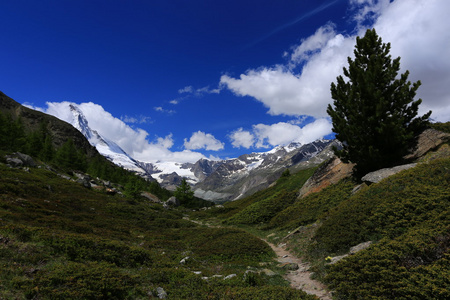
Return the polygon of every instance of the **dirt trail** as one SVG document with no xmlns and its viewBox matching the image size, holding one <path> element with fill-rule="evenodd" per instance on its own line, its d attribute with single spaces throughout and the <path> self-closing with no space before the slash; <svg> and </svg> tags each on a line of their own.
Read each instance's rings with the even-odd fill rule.
<svg viewBox="0 0 450 300">
<path fill-rule="evenodd" d="M 294 271 L 288 271 L 284 277 L 288 281 L 289 281 L 292 288 L 302 290 L 307 293 L 318 297 L 322 300 L 332 300 L 331 293 L 327 291 L 326 286 L 320 282 L 312 279 L 310 277 L 312 273 L 308 271 L 310 267 L 309 263 L 305 262 L 301 259 L 295 256 L 285 249 L 286 244 L 275 245 L 271 243 L 264 239 L 261 239 L 265 242 L 273 249 L 277 256 L 277 260 L 280 264 L 295 263 L 299 265 L 299 269 Z M 201 221 L 192 220 L 186 215 L 182 218 L 200 225 L 205 225 L 209 227 L 221 227 L 219 226 L 214 226 L 210 224 L 201 222 Z"/>
<path fill-rule="evenodd" d="M 308 270 L 310 265 L 299 258 L 298 258 L 285 249 L 285 243 L 277 246 L 266 241 L 277 255 L 277 259 L 281 264 L 294 263 L 298 264 L 299 269 L 294 271 L 286 271 L 285 279 L 290 282 L 292 288 L 299 289 L 304 291 L 309 294 L 315 295 L 323 300 L 331 300 L 331 294 L 326 290 L 326 286 L 320 282 L 310 278 L 311 274 Z"/>
</svg>

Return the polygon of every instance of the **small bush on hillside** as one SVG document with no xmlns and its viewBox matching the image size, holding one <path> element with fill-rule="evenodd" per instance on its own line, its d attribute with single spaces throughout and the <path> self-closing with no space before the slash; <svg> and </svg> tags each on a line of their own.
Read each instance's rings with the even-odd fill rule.
<svg viewBox="0 0 450 300">
<path fill-rule="evenodd" d="M 326 188 L 319 193 L 314 193 L 303 198 L 297 200 L 291 205 L 279 213 L 269 221 L 265 228 L 293 229 L 299 226 L 314 223 L 316 220 L 325 218 L 326 213 L 339 205 L 339 204 L 350 196 L 354 184 L 349 180 L 344 180 L 336 184 Z"/>
<path fill-rule="evenodd" d="M 262 200 L 251 205 L 247 207 L 227 220 L 223 223 L 230 224 L 256 224 L 269 222 L 276 214 L 286 208 L 295 201 L 297 197 L 297 192 L 292 192 L 282 191 L 269 198 Z"/>
</svg>

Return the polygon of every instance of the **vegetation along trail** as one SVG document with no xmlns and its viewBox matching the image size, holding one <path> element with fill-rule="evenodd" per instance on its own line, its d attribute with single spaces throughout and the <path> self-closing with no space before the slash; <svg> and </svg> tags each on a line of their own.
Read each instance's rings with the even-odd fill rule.
<svg viewBox="0 0 450 300">
<path fill-rule="evenodd" d="M 298 269 L 294 270 L 288 270 L 291 268 L 286 268 L 287 272 L 283 277 L 289 282 L 291 287 L 295 289 L 302 290 L 310 295 L 314 295 L 323 300 L 332 300 L 331 294 L 325 285 L 317 280 L 311 279 L 312 274 L 309 270 L 310 264 L 302 259 L 294 255 L 285 248 L 287 244 L 283 243 L 276 245 L 271 243 L 264 239 L 261 239 L 269 245 L 275 253 L 278 261 L 282 267 L 289 265 L 298 266 Z M 213 225 L 209 223 L 190 219 L 186 214 L 183 218 L 199 225 L 211 227 L 220 227 L 222 226 Z"/>
<path fill-rule="evenodd" d="M 316 280 L 311 279 L 311 275 L 312 273 L 308 271 L 310 266 L 308 263 L 290 253 L 289 251 L 285 249 L 286 244 L 275 245 L 271 243 L 266 241 L 277 255 L 277 260 L 282 266 L 290 264 L 298 265 L 298 270 L 288 270 L 284 278 L 289 281 L 292 288 L 299 289 L 309 294 L 314 295 L 318 297 L 323 300 L 332 300 L 331 295 L 324 284 Z"/>
</svg>

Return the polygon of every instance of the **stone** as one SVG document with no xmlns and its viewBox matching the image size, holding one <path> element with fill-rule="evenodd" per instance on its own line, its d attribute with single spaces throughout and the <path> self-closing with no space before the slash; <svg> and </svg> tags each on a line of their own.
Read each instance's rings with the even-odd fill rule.
<svg viewBox="0 0 450 300">
<path fill-rule="evenodd" d="M 150 201 L 154 203 L 159 203 L 159 204 L 163 202 L 156 196 L 151 193 L 147 192 L 148 191 L 143 191 L 141 194 L 141 196 L 146 198 Z"/>
<path fill-rule="evenodd" d="M 167 293 L 162 287 L 158 287 L 157 290 L 157 297 L 160 299 L 166 299 L 167 297 Z"/>
<path fill-rule="evenodd" d="M 180 260 L 180 264 L 184 264 L 182 265 L 186 264 L 187 260 L 191 257 L 187 256 L 185 257 L 184 258 Z"/>
<path fill-rule="evenodd" d="M 23 166 L 23 162 L 20 159 L 12 157 L 7 157 L 6 160 L 7 164 L 12 167 L 14 168 L 18 168 Z"/>
<path fill-rule="evenodd" d="M 237 274 L 231 274 L 225 277 L 224 276 L 224 280 L 227 280 L 237 276 Z"/>
<path fill-rule="evenodd" d="M 414 160 L 421 157 L 430 151 L 435 149 L 442 144 L 446 143 L 446 142 L 450 141 L 450 133 L 443 132 L 433 129 L 426 129 L 417 137 L 415 146 L 409 151 L 410 153 L 403 158 L 409 161 Z"/>
<path fill-rule="evenodd" d="M 371 172 L 362 177 L 362 181 L 370 183 L 377 183 L 384 179 L 400 172 L 414 167 L 418 164 L 414 163 L 413 163 L 411 164 L 402 165 L 391 168 L 386 168 Z"/>
<path fill-rule="evenodd" d="M 180 201 L 175 197 L 173 196 L 169 198 L 166 202 L 167 205 L 169 206 L 178 207 L 180 205 Z"/>
<path fill-rule="evenodd" d="M 91 188 L 90 177 L 88 176 L 82 176 L 77 179 L 77 183 L 81 184 L 82 185 L 86 188 Z"/>
<path fill-rule="evenodd" d="M 326 163 L 317 169 L 314 173 L 305 183 L 300 190 L 298 198 L 302 198 L 312 193 L 318 192 L 327 187 L 338 182 L 342 179 L 351 176 L 353 170 L 354 164 L 349 164 L 343 163 L 338 157 L 334 157 Z"/>
<path fill-rule="evenodd" d="M 369 241 L 362 243 L 350 248 L 349 253 L 350 254 L 352 255 L 360 251 L 368 248 L 372 243 L 372 241 Z"/>
<path fill-rule="evenodd" d="M 22 161 L 24 166 L 32 167 L 36 167 L 36 164 L 32 157 L 26 154 L 20 153 L 21 152 L 17 152 L 13 154 Z"/>
</svg>

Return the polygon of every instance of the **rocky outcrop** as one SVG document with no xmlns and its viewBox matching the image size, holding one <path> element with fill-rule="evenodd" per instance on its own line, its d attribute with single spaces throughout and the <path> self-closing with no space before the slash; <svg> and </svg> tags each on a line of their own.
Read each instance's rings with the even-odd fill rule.
<svg viewBox="0 0 450 300">
<path fill-rule="evenodd" d="M 178 207 L 180 205 L 180 201 L 175 197 L 174 196 L 170 197 L 164 204 L 164 207 L 168 208 L 169 207 Z"/>
<path fill-rule="evenodd" d="M 154 203 L 162 203 L 160 199 L 156 196 L 151 193 L 147 192 L 148 191 L 143 191 L 141 194 L 141 196 L 146 198 L 150 201 Z"/>
<path fill-rule="evenodd" d="M 304 197 L 312 193 L 318 192 L 327 187 L 338 182 L 342 179 L 351 176 L 354 164 L 347 164 L 342 162 L 338 157 L 334 157 L 326 163 L 317 169 L 314 173 L 305 183 L 302 187 L 299 192 L 299 198 Z"/>
<path fill-rule="evenodd" d="M 445 143 L 450 141 L 450 134 L 433 129 L 426 129 L 417 137 L 415 146 L 411 149 L 409 154 L 404 157 L 407 160 L 412 161 L 419 158 L 423 156 L 428 152 L 435 149 L 439 146 Z"/>
<path fill-rule="evenodd" d="M 348 254 L 343 255 L 329 258 L 328 261 L 329 264 L 334 264 L 336 263 L 347 256 L 356 254 L 358 252 L 366 249 L 372 245 L 372 241 L 369 241 L 362 243 L 350 248 Z"/>
<path fill-rule="evenodd" d="M 19 167 L 36 167 L 36 164 L 34 160 L 29 155 L 18 152 L 17 152 L 10 155 L 6 155 L 5 157 L 7 164 L 11 166 L 16 168 Z"/>
<path fill-rule="evenodd" d="M 377 183 L 384 179 L 400 172 L 414 167 L 418 164 L 414 163 L 411 163 L 413 164 L 408 164 L 404 165 L 396 166 L 392 168 L 386 168 L 371 172 L 362 177 L 361 179 L 363 182 L 372 183 Z"/>
</svg>

